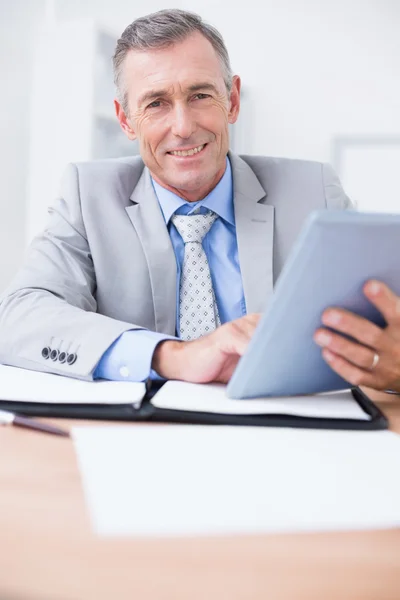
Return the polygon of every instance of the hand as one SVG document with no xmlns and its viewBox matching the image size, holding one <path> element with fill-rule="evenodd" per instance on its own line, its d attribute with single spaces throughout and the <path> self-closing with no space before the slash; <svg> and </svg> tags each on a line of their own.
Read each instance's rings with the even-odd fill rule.
<svg viewBox="0 0 400 600">
<path fill-rule="evenodd" d="M 174 379 L 198 383 L 218 382 L 227 383 L 231 376 L 240 358 L 244 353 L 257 325 L 261 315 L 257 314 L 251 314 L 220 326 L 215 331 L 196 340 L 187 342 L 168 340 L 162 342 L 157 346 L 153 356 L 152 367 L 159 375 L 168 379 Z"/>
<path fill-rule="evenodd" d="M 400 392 L 400 298 L 383 283 L 371 280 L 364 287 L 364 293 L 370 302 L 375 305 L 383 316 L 387 324 L 386 328 L 380 328 L 369 321 L 348 311 L 337 308 L 330 308 L 324 311 L 322 318 L 323 324 L 354 339 L 352 342 L 339 334 L 323 328 L 318 329 L 314 336 L 314 341 L 323 348 L 322 355 L 332 369 L 352 385 L 362 385 L 378 390 L 389 389 Z"/>
</svg>

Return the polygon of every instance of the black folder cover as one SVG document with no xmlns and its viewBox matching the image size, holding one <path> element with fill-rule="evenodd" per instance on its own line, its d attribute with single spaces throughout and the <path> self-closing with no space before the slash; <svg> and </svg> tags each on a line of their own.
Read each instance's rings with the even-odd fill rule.
<svg viewBox="0 0 400 600">
<path fill-rule="evenodd" d="M 16 412 L 28 416 L 104 420 L 167 422 L 171 423 L 194 424 L 252 426 L 264 426 L 321 429 L 354 430 L 379 430 L 388 428 L 388 422 L 386 417 L 376 405 L 372 402 L 359 387 L 352 388 L 351 393 L 362 409 L 371 418 L 367 420 L 347 419 L 340 418 L 336 419 L 305 417 L 282 414 L 235 415 L 214 413 L 173 410 L 156 408 L 151 402 L 151 398 L 157 391 L 157 385 L 153 385 L 148 391 L 140 406 L 131 404 L 110 405 L 98 404 L 59 404 L 0 400 L 0 409 Z"/>
</svg>

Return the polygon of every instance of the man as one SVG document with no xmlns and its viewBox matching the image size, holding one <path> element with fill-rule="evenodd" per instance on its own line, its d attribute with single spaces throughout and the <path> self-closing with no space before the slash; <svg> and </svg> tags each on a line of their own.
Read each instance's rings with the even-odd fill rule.
<svg viewBox="0 0 400 600">
<path fill-rule="evenodd" d="M 0 359 L 5 363 L 87 379 L 95 378 L 144 380 L 151 375 L 197 382 L 228 381 L 241 355 L 244 353 L 277 278 L 306 216 L 317 208 L 346 208 L 350 204 L 330 166 L 310 162 L 258 157 L 239 157 L 229 152 L 228 126 L 237 120 L 240 104 L 240 78 L 232 75 L 228 54 L 220 34 L 197 16 L 180 10 L 166 10 L 137 20 L 125 30 L 117 45 L 113 63 L 118 94 L 115 106 L 120 125 L 129 139 L 139 141 L 141 157 L 70 165 L 65 176 L 62 194 L 51 210 L 48 228 L 32 243 L 26 263 L 2 299 L 0 317 Z M 385 331 L 345 311 L 327 310 L 323 322 L 338 333 L 321 327 L 314 339 L 323 347 L 324 358 L 351 383 L 399 389 L 399 333 L 398 299 L 384 286 L 372 281 L 365 292 L 384 315 L 389 325 Z M 339 333 L 349 334 L 358 341 L 351 342 Z"/>
</svg>

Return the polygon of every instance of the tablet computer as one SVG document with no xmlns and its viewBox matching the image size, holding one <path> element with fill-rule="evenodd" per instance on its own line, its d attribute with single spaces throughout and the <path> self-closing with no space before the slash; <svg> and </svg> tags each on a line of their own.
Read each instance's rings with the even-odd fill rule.
<svg viewBox="0 0 400 600">
<path fill-rule="evenodd" d="M 383 317 L 364 295 L 362 289 L 368 279 L 377 279 L 383 281 L 396 293 L 400 295 L 400 215 L 323 210 L 313 212 L 305 223 L 278 280 L 272 297 L 268 304 L 245 354 L 240 360 L 227 387 L 227 395 L 232 398 L 246 398 L 317 393 L 348 388 L 349 384 L 332 370 L 321 356 L 321 349 L 313 340 L 313 333 L 322 325 L 321 318 L 324 309 L 333 306 L 344 308 L 366 318 L 380 326 L 385 326 Z"/>
</svg>

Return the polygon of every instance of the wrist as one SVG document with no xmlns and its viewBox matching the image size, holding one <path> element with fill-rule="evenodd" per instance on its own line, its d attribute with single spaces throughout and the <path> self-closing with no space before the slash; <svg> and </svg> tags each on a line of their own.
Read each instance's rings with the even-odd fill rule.
<svg viewBox="0 0 400 600">
<path fill-rule="evenodd" d="M 179 379 L 180 370 L 180 361 L 179 356 L 186 344 L 185 342 L 170 340 L 163 340 L 157 345 L 153 355 L 151 367 L 162 377 L 166 379 Z"/>
</svg>

